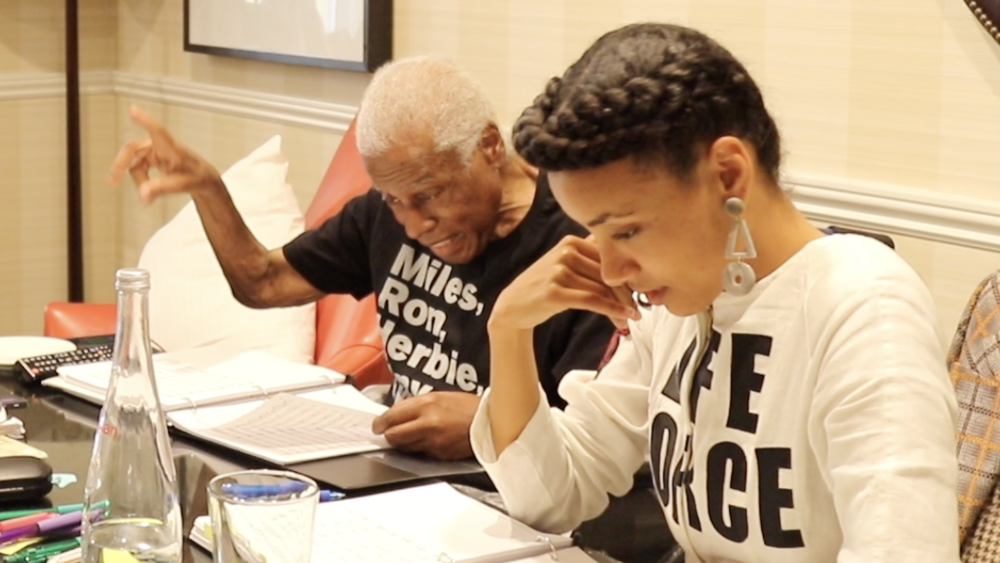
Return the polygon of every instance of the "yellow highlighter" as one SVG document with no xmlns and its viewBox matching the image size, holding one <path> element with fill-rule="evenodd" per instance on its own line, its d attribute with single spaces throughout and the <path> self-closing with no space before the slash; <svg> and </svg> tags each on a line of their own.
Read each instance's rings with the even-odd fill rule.
<svg viewBox="0 0 1000 563">
<path fill-rule="evenodd" d="M 2 548 L 0 548 L 0 555 L 5 556 L 10 556 L 16 554 L 24 549 L 41 542 L 46 538 L 34 537 L 25 539 L 6 545 Z"/>
</svg>

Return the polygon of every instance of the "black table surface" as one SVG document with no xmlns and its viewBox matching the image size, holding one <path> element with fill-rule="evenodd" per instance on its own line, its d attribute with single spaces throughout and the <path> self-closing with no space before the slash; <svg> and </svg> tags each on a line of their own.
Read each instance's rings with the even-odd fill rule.
<svg viewBox="0 0 1000 563">
<path fill-rule="evenodd" d="M 0 365 L 0 396 L 15 395 L 26 398 L 25 408 L 9 409 L 8 414 L 22 419 L 26 430 L 25 443 L 46 452 L 54 473 L 72 473 L 78 481 L 63 488 L 54 488 L 42 501 L 20 504 L 0 503 L 0 510 L 57 506 L 82 502 L 100 407 L 43 386 L 26 386 L 14 377 L 10 369 Z M 599 549 L 626 563 L 658 562 L 673 542 L 666 529 L 658 503 L 647 487 L 639 486 L 623 498 L 612 498 L 611 506 L 601 517 L 584 524 L 576 534 L 577 543 L 583 547 Z M 177 471 L 185 538 L 182 562 L 187 563 L 212 563 L 211 555 L 187 539 L 194 519 L 207 513 L 207 484 L 216 475 L 238 470 L 273 466 L 251 457 L 180 436 L 171 435 L 171 445 Z M 460 475 L 444 479 L 450 483 L 482 488 L 478 479 L 467 480 Z M 410 483 L 347 492 L 350 497 L 414 484 Z"/>
<path fill-rule="evenodd" d="M 68 473 L 76 476 L 76 482 L 62 488 L 55 487 L 43 500 L 26 503 L 2 503 L 0 510 L 46 507 L 82 502 L 99 411 L 98 407 L 45 387 L 25 386 L 15 379 L 8 368 L 0 366 L 0 396 L 15 395 L 25 398 L 28 404 L 23 408 L 9 409 L 8 414 L 22 419 L 26 430 L 25 443 L 48 453 L 47 461 L 55 473 Z M 210 449 L 195 442 L 175 437 L 171 441 L 177 472 L 185 539 L 190 531 L 194 518 L 207 514 L 206 485 L 217 474 L 258 466 L 252 459 Z M 183 562 L 188 563 L 209 563 L 212 557 L 186 539 L 183 551 Z"/>
<path fill-rule="evenodd" d="M 76 482 L 62 488 L 55 487 L 43 500 L 29 503 L 0 503 L 0 510 L 48 507 L 82 502 L 100 407 L 51 388 L 39 385 L 26 385 L 14 376 L 14 372 L 7 366 L 0 366 L 0 397 L 15 395 L 26 399 L 26 407 L 7 410 L 10 416 L 16 416 L 24 422 L 26 443 L 48 454 L 47 461 L 55 473 L 68 473 L 76 476 Z M 177 472 L 184 536 L 188 538 L 194 518 L 207 514 L 207 484 L 215 475 L 245 469 L 279 467 L 262 460 L 171 432 L 171 446 Z M 323 474 L 335 471 L 343 461 L 339 458 L 330 463 L 314 462 L 295 465 L 288 468 L 312 476 L 323 488 L 335 488 L 333 482 L 324 481 Z M 348 496 L 364 495 L 417 484 L 420 479 L 410 479 L 385 485 L 347 491 Z M 211 562 L 211 556 L 185 538 L 183 562 Z M 444 480 L 457 484 L 483 488 L 485 475 L 451 475 Z M 362 472 L 380 464 L 366 463 Z M 437 479 L 427 478 L 423 482 Z"/>
</svg>

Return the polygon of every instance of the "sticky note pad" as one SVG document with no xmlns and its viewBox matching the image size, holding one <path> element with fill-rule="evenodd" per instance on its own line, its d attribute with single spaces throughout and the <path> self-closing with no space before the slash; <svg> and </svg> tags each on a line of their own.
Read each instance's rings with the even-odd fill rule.
<svg viewBox="0 0 1000 563">
<path fill-rule="evenodd" d="M 102 549 L 102 557 L 101 559 L 102 563 L 142 563 L 132 555 L 126 551 L 113 549 L 106 549 Z"/>
<path fill-rule="evenodd" d="M 0 549 L 0 555 L 7 556 L 13 555 L 26 548 L 41 542 L 46 538 L 36 537 L 32 538 L 26 539 L 9 544 Z"/>
</svg>

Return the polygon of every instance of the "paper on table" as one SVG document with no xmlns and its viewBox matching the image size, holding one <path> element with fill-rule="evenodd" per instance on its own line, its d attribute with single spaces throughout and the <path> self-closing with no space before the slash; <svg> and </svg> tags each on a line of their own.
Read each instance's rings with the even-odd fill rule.
<svg viewBox="0 0 1000 563">
<path fill-rule="evenodd" d="M 322 390 L 295 395 L 279 394 L 268 399 L 215 407 L 169 413 L 168 417 L 175 427 L 196 436 L 260 458 L 283 464 L 288 464 L 389 448 L 385 439 L 370 432 L 373 418 L 386 410 L 385 406 L 370 401 L 351 386 L 345 384 Z"/>
<path fill-rule="evenodd" d="M 347 563 L 361 563 L 396 560 L 401 563 L 422 560 L 402 556 L 392 559 L 395 547 L 401 552 L 407 550 L 410 544 L 421 547 L 420 554 L 433 553 L 431 560 L 490 562 L 508 561 L 549 552 L 550 548 L 560 549 L 571 545 L 571 538 L 540 533 L 500 512 L 462 494 L 447 484 L 439 483 L 320 505 L 317 541 L 341 546 L 337 552 L 338 560 Z M 375 544 L 387 555 L 379 555 L 369 548 Z M 355 546 L 349 557 L 345 552 L 345 546 Z"/>
<path fill-rule="evenodd" d="M 292 362 L 264 352 L 252 350 L 232 356 L 227 349 L 214 350 L 209 348 L 181 352 L 153 355 L 153 364 L 159 397 L 165 411 L 175 410 L 263 396 L 272 393 L 318 388 L 344 382 L 345 376 L 321 366 Z M 60 367 L 58 377 L 45 380 L 42 384 L 59 388 L 99 403 L 103 402 L 111 374 L 111 362 L 96 362 Z"/>
<path fill-rule="evenodd" d="M 0 458 L 13 457 L 35 457 L 39 459 L 46 459 L 49 455 L 41 450 L 33 447 L 23 442 L 4 436 L 0 436 Z"/>
<path fill-rule="evenodd" d="M 565 549 L 571 545 L 571 539 L 564 536 L 542 534 L 481 503 L 460 493 L 448 485 L 440 483 L 322 504 L 317 507 L 311 563 L 434 563 L 443 561 L 492 563 L 520 561 L 549 561 L 551 550 L 558 550 L 560 561 L 565 550 L 569 553 L 567 560 L 571 563 L 588 563 L 592 560 L 583 553 Z M 208 517 L 198 517 L 191 538 L 204 547 L 211 548 L 206 530 L 211 526 Z M 281 523 L 279 518 L 276 527 L 268 526 L 268 530 L 244 528 L 247 536 L 265 535 L 276 546 L 281 543 Z M 270 548 L 260 546 L 261 553 Z"/>
<path fill-rule="evenodd" d="M 25 428 L 22 421 L 16 417 L 12 417 L 8 415 L 5 407 L 0 406 L 0 435 L 12 438 L 20 439 L 24 437 Z"/>
</svg>

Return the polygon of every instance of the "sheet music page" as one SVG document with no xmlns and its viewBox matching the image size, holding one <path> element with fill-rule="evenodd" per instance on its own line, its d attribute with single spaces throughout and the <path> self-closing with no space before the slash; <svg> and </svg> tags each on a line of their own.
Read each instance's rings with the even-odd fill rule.
<svg viewBox="0 0 1000 563">
<path fill-rule="evenodd" d="M 317 508 L 311 563 L 500 563 L 552 561 L 550 553 L 558 549 L 559 560 L 571 563 L 589 563 L 594 561 L 580 550 L 571 547 L 571 539 L 565 536 L 542 534 L 481 503 L 462 494 L 446 484 L 440 483 L 321 504 Z M 281 542 L 280 521 L 275 526 L 257 530 L 248 530 L 248 534 L 261 534 L 273 539 L 276 550 Z M 199 519 L 204 526 L 208 521 Z"/>
<path fill-rule="evenodd" d="M 370 401 L 350 385 L 344 384 L 330 389 L 311 392 L 298 395 L 279 394 L 267 399 L 202 409 L 191 409 L 169 413 L 168 418 L 178 428 L 198 437 L 215 442 L 260 458 L 283 464 L 289 464 L 389 448 L 384 438 L 371 433 L 372 420 L 387 408 Z"/>
<path fill-rule="evenodd" d="M 312 388 L 344 382 L 344 375 L 319 366 L 297 363 L 264 352 L 252 350 L 233 355 L 207 349 L 153 355 L 153 367 L 161 403 L 166 411 L 205 405 L 280 392 Z M 110 380 L 111 361 L 59 367 L 59 382 L 52 381 L 49 385 L 73 392 L 73 386 L 82 386 L 91 392 L 83 397 L 92 400 L 97 393 L 103 398 Z"/>
</svg>

